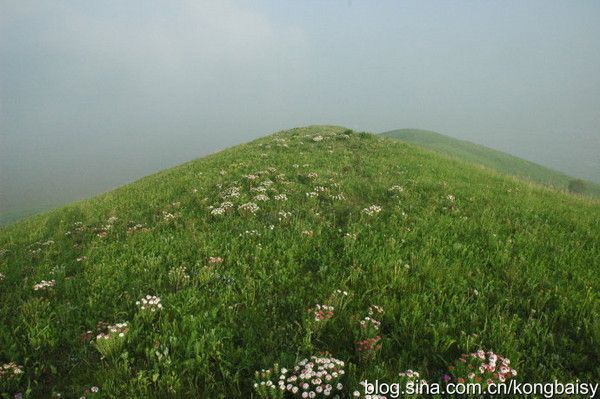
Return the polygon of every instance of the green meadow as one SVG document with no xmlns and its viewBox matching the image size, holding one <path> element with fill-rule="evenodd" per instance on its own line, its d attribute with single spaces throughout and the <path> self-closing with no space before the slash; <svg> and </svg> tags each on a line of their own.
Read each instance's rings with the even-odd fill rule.
<svg viewBox="0 0 600 399">
<path fill-rule="evenodd" d="M 462 160 L 441 155 L 395 139 L 331 126 L 312 126 L 280 132 L 169 169 L 97 197 L 0 228 L 0 368 L 0 397 L 62 398 L 296 398 L 309 390 L 317 397 L 363 397 L 360 381 L 367 379 L 394 382 L 407 378 L 406 370 L 418 371 L 420 378 L 432 382 L 469 378 L 455 367 L 461 355 L 483 350 L 508 358 L 513 371 L 480 373 L 475 378 L 544 382 L 600 381 L 600 201 L 513 178 Z M 331 369 L 306 389 L 299 383 L 298 370 L 320 365 Z M 280 374 L 285 379 L 284 390 L 279 389 Z"/>
</svg>

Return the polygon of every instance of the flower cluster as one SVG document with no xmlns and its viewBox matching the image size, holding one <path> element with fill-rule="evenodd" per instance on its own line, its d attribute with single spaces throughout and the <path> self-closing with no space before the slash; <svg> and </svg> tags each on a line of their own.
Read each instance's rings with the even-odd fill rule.
<svg viewBox="0 0 600 399">
<path fill-rule="evenodd" d="M 344 201 L 346 198 L 344 194 L 345 193 L 339 193 L 334 195 L 335 194 L 330 195 L 330 198 L 335 201 Z"/>
<path fill-rule="evenodd" d="M 223 258 L 219 257 L 211 257 L 213 256 L 209 257 L 208 262 L 210 264 L 219 264 L 223 262 Z"/>
<path fill-rule="evenodd" d="M 0 273 L 0 282 L 4 280 L 5 279 L 5 275 L 2 273 Z"/>
<path fill-rule="evenodd" d="M 380 349 L 381 349 L 381 343 L 378 342 L 381 340 L 381 336 L 377 335 L 377 336 L 370 338 L 365 339 L 363 340 L 359 340 L 355 342 L 357 351 L 361 352 L 366 351 L 376 351 Z"/>
<path fill-rule="evenodd" d="M 280 369 L 278 364 L 275 364 L 272 369 L 264 369 L 255 372 L 255 380 L 254 387 L 257 393 L 260 398 L 278 399 L 283 398 L 285 391 L 285 385 L 278 385 L 276 381 L 284 381 L 288 372 L 285 368 Z"/>
<path fill-rule="evenodd" d="M 411 379 L 416 379 L 420 378 L 420 373 L 416 371 L 409 369 L 404 372 L 400 372 L 399 375 L 401 377 L 405 377 Z"/>
<path fill-rule="evenodd" d="M 224 199 L 236 198 L 240 196 L 240 187 L 234 186 L 233 186 L 221 192 L 220 196 Z"/>
<path fill-rule="evenodd" d="M 158 310 L 162 309 L 161 299 L 157 296 L 147 295 L 139 301 L 136 301 L 136 305 L 143 311 L 155 312 Z"/>
<path fill-rule="evenodd" d="M 482 350 L 468 354 L 462 354 L 460 358 L 455 361 L 454 364 L 448 367 L 450 374 L 443 377 L 443 380 L 447 382 L 451 380 L 460 383 L 468 382 L 481 383 L 488 385 L 498 383 L 502 383 L 511 378 L 517 375 L 517 371 L 510 367 L 510 360 L 494 353 L 490 351 L 486 352 Z"/>
<path fill-rule="evenodd" d="M 150 230 L 143 224 L 139 224 L 139 223 L 128 228 L 127 231 L 129 233 L 142 232 Z"/>
<path fill-rule="evenodd" d="M 381 322 L 381 317 L 384 313 L 384 309 L 380 306 L 376 305 L 371 305 L 368 310 L 368 315 L 363 318 L 359 323 L 360 327 L 358 334 L 358 338 L 355 342 L 357 352 L 359 352 L 360 358 L 365 361 L 370 361 L 381 348 L 381 342 L 382 337 L 379 333 Z"/>
<path fill-rule="evenodd" d="M 166 221 L 171 221 L 177 218 L 178 214 L 174 214 L 169 212 L 163 211 L 163 219 Z"/>
<path fill-rule="evenodd" d="M 11 362 L 1 365 L 0 366 L 0 379 L 6 379 L 23 374 L 23 371 L 22 366 L 20 366 L 13 362 Z"/>
<path fill-rule="evenodd" d="M 292 214 L 291 212 L 284 211 L 280 211 L 278 212 L 279 220 L 280 221 L 284 219 L 288 219 L 287 218 L 293 215 Z"/>
<path fill-rule="evenodd" d="M 426 380 L 420 378 L 420 373 L 416 371 L 410 369 L 399 373 L 400 381 L 402 385 L 407 386 L 411 382 L 413 386 L 418 385 L 422 386 L 428 384 Z"/>
<path fill-rule="evenodd" d="M 244 213 L 253 214 L 255 214 L 260 208 L 256 204 L 252 202 L 248 202 L 243 204 L 238 207 L 238 210 Z"/>
<path fill-rule="evenodd" d="M 263 201 L 261 202 L 269 201 L 269 197 L 265 194 L 259 194 L 254 197 L 255 202 L 256 201 L 259 202 Z"/>
<path fill-rule="evenodd" d="M 127 321 L 122 323 L 119 323 L 112 325 L 107 326 L 104 332 L 100 332 L 96 337 L 96 341 L 104 340 L 108 340 L 112 338 L 118 337 L 119 338 L 123 338 L 129 329 Z"/>
<path fill-rule="evenodd" d="M 87 388 L 82 392 L 85 394 L 78 399 L 87 399 L 87 396 L 84 395 L 91 395 L 95 397 L 94 394 L 98 393 L 100 391 L 99 387 L 95 386 L 91 386 L 93 387 Z"/>
<path fill-rule="evenodd" d="M 104 358 L 109 358 L 119 354 L 124 345 L 125 340 L 125 336 L 129 329 L 128 323 L 124 322 L 106 326 L 96 337 L 95 345 L 97 349 Z"/>
<path fill-rule="evenodd" d="M 42 281 L 38 283 L 33 285 L 33 290 L 37 291 L 40 290 L 44 290 L 55 287 L 56 283 L 56 281 L 55 280 L 51 280 L 47 281 L 46 280 L 42 280 Z"/>
<path fill-rule="evenodd" d="M 291 371 L 284 368 L 280 369 L 276 364 L 273 369 L 257 371 L 254 387 L 260 398 L 282 398 L 286 392 L 294 397 L 301 398 L 321 398 L 330 397 L 341 392 L 344 386 L 341 381 L 345 373 L 344 368 L 344 362 L 332 357 L 323 357 L 311 356 L 310 360 L 305 358 L 297 364 Z"/>
<path fill-rule="evenodd" d="M 320 321 L 330 319 L 334 316 L 334 307 L 329 305 L 325 305 L 317 304 L 315 308 L 311 311 L 313 312 L 315 321 Z"/>
<path fill-rule="evenodd" d="M 377 318 L 378 318 L 385 313 L 382 307 L 375 305 L 371 305 L 368 311 L 368 315 L 364 319 L 359 322 L 362 328 L 369 332 L 374 332 L 378 331 L 381 323 Z"/>
<path fill-rule="evenodd" d="M 389 188 L 390 193 L 391 192 L 404 192 L 404 188 L 403 187 L 398 185 L 395 185 Z"/>
<path fill-rule="evenodd" d="M 362 212 L 370 216 L 373 216 L 381 212 L 382 208 L 380 206 L 376 205 L 372 205 L 368 207 L 363 209 Z"/>
<path fill-rule="evenodd" d="M 287 195 L 283 193 L 282 194 L 278 194 L 274 196 L 274 199 L 278 201 L 287 201 L 288 199 Z"/>
</svg>

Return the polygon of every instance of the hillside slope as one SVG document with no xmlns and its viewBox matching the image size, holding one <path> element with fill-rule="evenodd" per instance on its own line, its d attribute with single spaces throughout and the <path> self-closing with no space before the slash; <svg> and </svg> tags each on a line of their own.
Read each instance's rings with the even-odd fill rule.
<svg viewBox="0 0 600 399">
<path fill-rule="evenodd" d="M 395 382 L 401 370 L 414 369 L 430 381 L 440 381 L 452 363 L 461 353 L 482 348 L 507 356 L 521 381 L 596 380 L 600 379 L 600 277 L 596 268 L 600 253 L 600 203 L 528 184 L 388 138 L 327 126 L 314 126 L 281 132 L 166 170 L 106 194 L 0 229 L 0 360 L 23 373 L 0 375 L 0 392 L 39 398 L 61 393 L 63 397 L 163 397 L 252 398 L 255 371 L 277 363 L 290 370 L 300 358 L 326 353 L 345 363 L 326 361 L 347 372 L 334 375 L 332 389 L 350 395 L 364 378 Z"/>
<path fill-rule="evenodd" d="M 395 138 L 451 156 L 482 165 L 505 174 L 512 175 L 545 185 L 554 187 L 560 190 L 567 190 L 569 184 L 574 178 L 562 173 L 512 155 L 464 140 L 457 139 L 431 131 L 415 129 L 399 129 L 382 133 L 382 135 Z M 592 182 L 586 182 L 586 194 L 598 197 L 600 193 L 600 185 Z"/>
</svg>

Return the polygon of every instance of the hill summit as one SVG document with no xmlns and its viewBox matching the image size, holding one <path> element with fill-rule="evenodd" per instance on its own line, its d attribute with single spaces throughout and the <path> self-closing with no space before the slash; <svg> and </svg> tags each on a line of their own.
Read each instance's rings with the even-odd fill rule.
<svg viewBox="0 0 600 399">
<path fill-rule="evenodd" d="M 478 368 L 474 380 L 518 378 L 523 381 L 597 381 L 600 376 L 600 278 L 595 267 L 600 256 L 600 207 L 598 202 L 535 186 L 392 139 L 332 126 L 312 126 L 280 132 L 158 173 L 103 195 L 10 225 L 0 230 L 0 384 L 1 394 L 31 397 L 187 397 L 216 398 L 285 397 L 317 397 L 362 395 L 361 380 L 395 381 L 414 378 L 440 382 L 469 378 L 456 358 Z"/>
</svg>

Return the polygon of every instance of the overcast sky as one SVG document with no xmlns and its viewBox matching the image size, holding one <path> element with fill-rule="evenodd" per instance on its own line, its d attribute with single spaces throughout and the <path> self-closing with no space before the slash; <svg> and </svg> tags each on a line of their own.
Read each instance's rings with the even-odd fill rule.
<svg viewBox="0 0 600 399">
<path fill-rule="evenodd" d="M 429 129 L 496 148 L 583 178 L 600 181 L 600 1 L 433 1 L 232 1 L 151 1 L 49 1 L 1 0 L 0 5 L 0 213 L 55 205 L 94 194 L 150 173 L 277 130 L 311 124 L 334 124 L 376 132 L 406 127 Z"/>
</svg>

